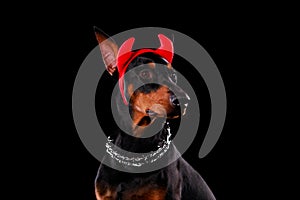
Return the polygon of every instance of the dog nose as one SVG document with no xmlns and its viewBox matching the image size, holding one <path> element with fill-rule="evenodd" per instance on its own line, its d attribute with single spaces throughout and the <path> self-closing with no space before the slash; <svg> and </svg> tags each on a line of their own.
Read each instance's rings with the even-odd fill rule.
<svg viewBox="0 0 300 200">
<path fill-rule="evenodd" d="M 179 107 L 181 105 L 187 106 L 188 103 L 190 99 L 190 97 L 186 94 L 182 96 L 177 97 L 175 94 L 171 94 L 173 95 L 170 95 L 170 101 L 171 105 L 175 107 Z"/>
</svg>

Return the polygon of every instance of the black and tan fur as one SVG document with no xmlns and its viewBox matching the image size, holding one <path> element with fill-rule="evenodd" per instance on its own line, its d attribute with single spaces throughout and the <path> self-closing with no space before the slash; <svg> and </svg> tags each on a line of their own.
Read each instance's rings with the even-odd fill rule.
<svg viewBox="0 0 300 200">
<path fill-rule="evenodd" d="M 121 131 L 114 140 L 114 144 L 125 150 L 140 153 L 155 151 L 162 140 L 166 139 L 167 133 L 165 125 L 163 129 L 155 135 L 148 138 L 141 138 L 147 128 L 153 121 L 157 120 L 165 114 L 168 120 L 175 120 L 182 116 L 180 106 L 185 106 L 181 102 L 187 102 L 189 97 L 176 83 L 176 76 L 175 71 L 170 63 L 166 63 L 163 59 L 156 55 L 147 53 L 136 58 L 129 64 L 128 70 L 135 70 L 135 67 L 142 64 L 147 67 L 141 71 L 137 71 L 126 83 L 126 95 L 130 97 L 129 108 L 132 120 L 121 117 L 123 121 L 131 131 L 132 136 Z M 115 200 L 119 199 L 126 200 L 191 200 L 195 199 L 204 200 L 210 200 L 215 199 L 211 191 L 205 182 L 197 172 L 181 157 L 166 167 L 155 171 L 144 173 L 133 173 L 118 171 L 105 165 L 100 165 L 98 173 L 95 182 L 95 191 L 97 200 Z M 107 71 L 112 75 L 118 73 L 115 62 L 118 50 L 118 45 L 110 38 L 100 30 L 96 28 L 96 36 Z M 133 89 L 136 80 L 146 78 L 158 79 L 166 84 L 147 84 L 135 90 Z M 177 152 L 174 147 L 169 149 L 169 152 L 165 156 L 172 158 Z M 158 73 L 157 69 L 157 63 L 163 64 L 165 67 L 164 73 Z M 116 104 L 122 104 L 121 96 L 116 97 Z M 174 99 L 174 93 L 171 91 L 176 91 L 177 96 Z M 122 109 L 118 112 L 122 115 Z M 103 159 L 111 159 L 107 157 Z M 180 105 L 178 100 L 180 99 Z"/>
</svg>

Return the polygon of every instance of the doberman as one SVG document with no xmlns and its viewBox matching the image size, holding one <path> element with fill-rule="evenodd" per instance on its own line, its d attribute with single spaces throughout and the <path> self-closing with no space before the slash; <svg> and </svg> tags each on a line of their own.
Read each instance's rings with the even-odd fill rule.
<svg viewBox="0 0 300 200">
<path fill-rule="evenodd" d="M 169 121 L 177 119 L 184 115 L 190 97 L 177 85 L 177 78 L 176 73 L 171 64 L 173 57 L 173 42 L 163 34 L 158 35 L 161 46 L 156 49 L 144 49 L 132 50 L 134 38 L 128 39 L 119 47 L 113 39 L 107 35 L 101 30 L 95 27 L 96 38 L 99 44 L 101 54 L 107 71 L 112 76 L 118 74 L 119 86 L 118 96 L 116 96 L 118 111 L 121 116 L 120 118 L 128 129 L 127 133 L 121 131 L 113 141 L 108 139 L 107 148 L 107 156 L 103 159 L 110 159 L 110 163 L 117 165 L 124 165 L 124 168 L 132 168 L 132 172 L 118 170 L 103 164 L 100 165 L 95 182 L 95 191 L 97 200 L 115 200 L 119 199 L 126 200 L 161 200 L 168 199 L 177 200 L 181 199 L 186 200 L 198 199 L 203 200 L 211 200 L 215 198 L 212 192 L 198 172 L 195 170 L 180 156 L 163 168 L 152 171 L 139 173 L 135 173 L 134 169 L 143 164 L 148 165 L 147 163 L 155 165 L 158 160 L 173 158 L 178 154 L 175 147 L 170 141 L 170 130 L 168 122 L 164 122 L 161 129 L 155 134 L 149 137 L 144 137 L 149 127 L 160 119 L 166 119 Z M 152 159 L 150 163 L 140 158 L 140 162 L 132 162 L 124 156 L 120 155 L 112 148 L 112 144 L 126 151 L 137 153 L 143 153 L 152 152 L 148 160 Z M 126 112 L 129 108 L 129 119 L 122 115 Z M 153 155 L 159 151 L 158 157 Z"/>
</svg>

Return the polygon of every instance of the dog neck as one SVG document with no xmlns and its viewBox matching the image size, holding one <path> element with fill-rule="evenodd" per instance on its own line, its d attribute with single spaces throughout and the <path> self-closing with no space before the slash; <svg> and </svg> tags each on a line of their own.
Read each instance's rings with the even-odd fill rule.
<svg viewBox="0 0 300 200">
<path fill-rule="evenodd" d="M 158 148 L 163 146 L 171 135 L 171 129 L 168 121 L 162 125 L 162 129 L 157 133 L 154 135 L 150 137 L 146 137 L 140 138 L 142 137 L 137 137 L 133 134 L 134 135 L 130 135 L 121 131 L 120 132 L 118 136 L 116 138 L 114 144 L 115 145 L 124 150 L 136 153 L 144 153 L 152 151 L 156 151 Z"/>
</svg>

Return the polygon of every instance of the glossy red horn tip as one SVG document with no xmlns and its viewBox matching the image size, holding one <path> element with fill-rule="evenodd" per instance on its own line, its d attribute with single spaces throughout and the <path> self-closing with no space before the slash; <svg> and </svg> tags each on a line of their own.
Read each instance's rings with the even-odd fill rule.
<svg viewBox="0 0 300 200">
<path fill-rule="evenodd" d="M 173 59 L 174 51 L 173 42 L 168 38 L 164 35 L 162 34 L 158 34 L 158 35 L 160 42 L 161 46 L 156 50 L 161 51 L 159 54 L 161 55 L 162 53 L 162 57 L 163 57 L 170 63 L 171 63 Z"/>
<path fill-rule="evenodd" d="M 122 44 L 119 49 L 117 57 L 117 65 L 119 73 L 123 74 L 123 71 L 127 69 L 123 66 L 125 66 L 132 56 L 133 52 L 132 53 L 132 49 L 135 39 L 136 38 L 131 37 Z"/>
</svg>

